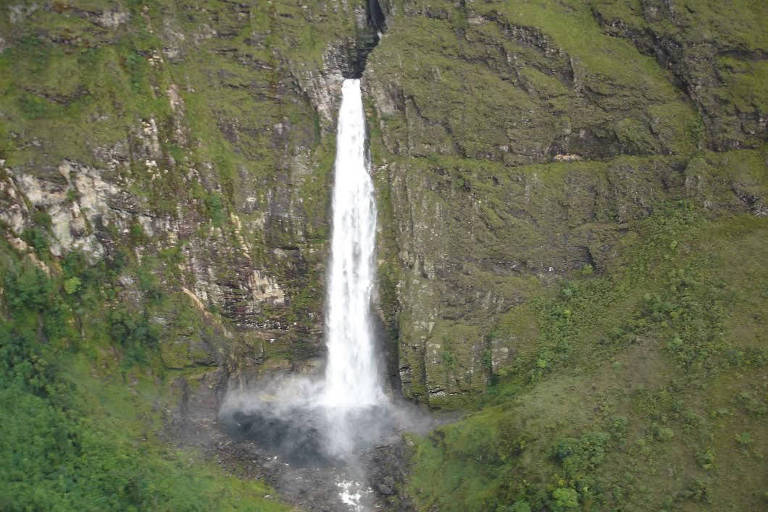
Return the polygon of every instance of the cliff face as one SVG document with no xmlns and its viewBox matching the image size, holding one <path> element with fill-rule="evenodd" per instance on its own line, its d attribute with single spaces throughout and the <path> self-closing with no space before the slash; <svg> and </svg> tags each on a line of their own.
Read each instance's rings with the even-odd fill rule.
<svg viewBox="0 0 768 512">
<path fill-rule="evenodd" d="M 247 483 L 201 464 L 167 462 L 180 456 L 166 443 L 212 447 L 221 440 L 213 425 L 224 391 L 267 373 L 316 371 L 324 351 L 322 331 L 332 163 L 335 149 L 335 119 L 342 75 L 357 75 L 373 42 L 364 2 L 152 2 L 74 1 L 0 2 L 0 363 L 4 412 L 9 403 L 25 404 L 13 417 L 4 413 L 0 502 L 21 509 L 155 508 L 279 510 L 283 507 L 262 497 L 272 492 L 255 482 Z M 33 438 L 71 440 L 35 451 Z M 82 482 L 73 494 L 64 483 L 68 477 L 49 478 L 52 470 Z M 124 461 L 141 439 L 143 461 Z M 21 456 L 31 462 L 24 471 L 13 462 Z"/>
<path fill-rule="evenodd" d="M 296 369 L 321 351 L 323 280 L 336 105 L 342 70 L 346 73 L 355 65 L 349 53 L 365 22 L 365 7 L 330 1 L 307 6 L 288 1 L 256 6 L 226 2 L 71 2 L 6 3 L 0 8 L 1 168 L 0 213 L 6 241 L 20 252 L 32 252 L 36 243 L 56 260 L 71 252 L 83 253 L 90 263 L 126 261 L 134 265 L 114 284 L 121 294 L 128 294 L 138 268 L 147 269 L 184 307 L 209 311 L 227 323 L 222 341 L 202 339 L 200 332 L 169 333 L 161 348 L 164 364 L 171 369 L 215 363 L 234 371 L 253 366 L 275 353 L 271 366 Z"/>
<path fill-rule="evenodd" d="M 394 509 L 410 502 L 417 510 L 461 511 L 758 509 L 766 505 L 754 474 L 764 474 L 758 461 L 768 447 L 765 431 L 766 307 L 764 256 L 768 231 L 768 107 L 765 84 L 768 9 L 749 1 L 724 4 L 704 1 L 399 2 L 388 17 L 388 32 L 371 56 L 366 71 L 373 154 L 381 211 L 380 310 L 399 352 L 398 371 L 404 395 L 433 406 L 476 410 L 465 419 L 408 442 L 409 468 L 389 502 Z"/>
<path fill-rule="evenodd" d="M 751 473 L 768 441 L 758 424 L 765 415 L 765 250 L 768 185 L 768 9 L 763 2 L 694 0 L 363 1 L 59 0 L 2 2 L 0 17 L 0 311 L 9 326 L 18 320 L 23 276 L 46 275 L 67 332 L 49 336 L 39 303 L 26 327 L 41 347 L 87 355 L 100 379 L 118 374 L 134 393 L 148 377 L 170 393 L 163 416 L 197 441 L 198 427 L 209 425 L 223 389 L 271 372 L 316 372 L 323 358 L 322 324 L 336 112 L 342 76 L 363 76 L 379 212 L 379 286 L 376 306 L 393 382 L 406 397 L 436 408 L 495 406 L 414 446 L 409 482 L 387 483 L 388 494 L 427 510 L 569 510 L 577 506 L 677 509 L 710 500 L 725 510 L 734 486 L 719 478 L 714 457 L 745 457 L 738 477 L 757 490 L 761 472 Z M 737 506 L 760 508 L 760 497 L 752 491 Z M 753 429 L 735 443 L 733 431 Z"/>
<path fill-rule="evenodd" d="M 398 3 L 388 18 L 389 31 L 371 57 L 367 71 L 374 160 L 385 215 L 382 221 L 384 265 L 382 277 L 387 316 L 399 342 L 399 372 L 405 394 L 434 405 L 450 404 L 466 393 L 482 390 L 495 373 L 514 362 L 521 331 L 495 337 L 502 315 L 538 296 L 555 281 L 586 267 L 602 274 L 616 257 L 616 245 L 634 236 L 632 222 L 647 217 L 670 201 L 686 199 L 715 216 L 737 212 L 766 215 L 766 100 L 764 88 L 756 82 L 765 71 L 765 9 L 751 4 L 731 7 L 727 15 L 709 2 L 413 2 Z"/>
</svg>

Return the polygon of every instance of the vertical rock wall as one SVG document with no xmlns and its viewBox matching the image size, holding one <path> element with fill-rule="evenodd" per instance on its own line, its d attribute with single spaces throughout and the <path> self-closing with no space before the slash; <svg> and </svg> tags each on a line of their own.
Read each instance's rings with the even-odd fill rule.
<svg viewBox="0 0 768 512">
<path fill-rule="evenodd" d="M 246 376 L 274 370 L 309 371 L 323 354 L 322 331 L 326 245 L 329 233 L 329 196 L 334 147 L 335 120 L 343 70 L 355 67 L 348 54 L 366 27 L 366 3 L 336 1 L 301 3 L 290 1 L 233 3 L 224 1 L 108 2 L 74 0 L 63 2 L 7 3 L 0 7 L 0 217 L 4 240 L 35 259 L 37 249 L 52 257 L 54 273 L 59 259 L 80 252 L 92 264 L 105 261 L 111 267 L 125 266 L 122 279 L 115 284 L 121 297 L 141 304 L 148 298 L 136 290 L 137 273 L 150 272 L 166 292 L 217 329 L 214 335 L 193 330 L 178 336 L 169 331 L 161 349 L 165 364 L 173 369 L 215 364 L 232 374 Z M 176 320 L 157 313 L 156 323 L 169 326 Z"/>
<path fill-rule="evenodd" d="M 491 377 L 514 363 L 519 347 L 535 342 L 536 321 L 524 306 L 551 288 L 551 284 L 586 267 L 601 273 L 614 262 L 616 245 L 632 238 L 632 223 L 647 216 L 669 201 L 687 199 L 716 215 L 742 210 L 764 216 L 766 200 L 766 101 L 753 77 L 762 76 L 768 42 L 758 20 L 766 21 L 766 10 L 734 6 L 726 21 L 718 9 L 703 1 L 687 7 L 663 2 L 561 2 L 465 2 L 416 0 L 397 3 L 387 19 L 388 31 L 370 58 L 366 73 L 374 160 L 382 212 L 381 251 L 382 311 L 399 354 L 398 372 L 405 395 L 438 406 L 455 406 L 485 387 Z M 517 324 L 511 328 L 499 324 L 517 310 Z"/>
</svg>

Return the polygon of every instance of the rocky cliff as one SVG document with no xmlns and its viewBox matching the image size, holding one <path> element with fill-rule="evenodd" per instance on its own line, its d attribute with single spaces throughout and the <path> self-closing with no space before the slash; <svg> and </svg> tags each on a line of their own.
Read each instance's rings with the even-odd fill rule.
<svg viewBox="0 0 768 512">
<path fill-rule="evenodd" d="M 618 506 L 636 510 L 658 493 L 683 497 L 652 502 L 667 509 L 721 499 L 732 487 L 698 485 L 712 476 L 714 449 L 733 455 L 733 424 L 752 424 L 764 415 L 763 390 L 743 383 L 764 380 L 764 240 L 768 207 L 768 9 L 762 2 L 693 0 L 362 1 L 96 0 L 29 1 L 0 4 L 0 211 L 3 315 L 12 322 L 17 285 L 31 268 L 50 278 L 71 330 L 56 339 L 37 327 L 41 343 L 86 354 L 99 379 L 119 374 L 135 391 L 147 377 L 171 394 L 156 400 L 166 422 L 181 427 L 210 425 L 223 389 L 272 372 L 315 372 L 322 363 L 323 301 L 336 109 L 342 76 L 363 76 L 379 211 L 379 283 L 377 308 L 392 381 L 405 397 L 436 408 L 502 407 L 411 447 L 413 483 L 387 484 L 389 501 L 430 509 L 488 510 L 517 503 L 548 510 Z M 619 482 L 594 475 L 612 442 L 648 463 Z M 680 469 L 644 443 L 667 442 L 694 462 Z M 737 448 L 758 458 L 767 439 L 758 427 Z M 719 383 L 731 389 L 736 405 L 701 391 Z M 616 438 L 609 442 L 587 429 L 598 424 Z M 756 489 L 736 507 L 760 506 Z M 481 463 L 504 477 L 502 484 L 472 464 Z M 590 404 L 595 416 L 558 403 Z M 613 388 L 617 381 L 627 382 L 631 400 Z M 456 467 L 473 479 L 448 481 Z M 551 441 L 561 433 L 567 441 L 559 453 Z M 696 440 L 665 437 L 682 429 Z M 565 464 L 574 452 L 590 460 L 585 462 Z"/>
<path fill-rule="evenodd" d="M 766 153 L 768 99 L 759 78 L 766 70 L 765 10 L 747 2 L 726 14 L 709 2 L 411 2 L 398 4 L 388 18 L 389 31 L 372 56 L 367 72 L 375 166 L 386 215 L 382 221 L 383 280 L 389 321 L 399 344 L 399 372 L 405 395 L 437 405 L 484 388 L 492 374 L 514 361 L 520 333 L 491 337 L 501 315 L 525 303 L 560 278 L 587 267 L 603 273 L 616 255 L 615 246 L 633 235 L 632 222 L 647 217 L 668 201 L 687 199 L 715 216 L 739 211 L 766 216 Z"/>
<path fill-rule="evenodd" d="M 265 373 L 315 371 L 322 359 L 324 279 L 336 113 L 342 77 L 359 74 L 383 20 L 363 2 L 117 2 L 78 0 L 3 2 L 0 6 L 0 288 L 2 368 L 9 382 L 37 383 L 11 392 L 45 401 L 55 400 L 41 386 L 75 385 L 50 407 L 68 417 L 83 418 L 90 426 L 60 422 L 76 447 L 89 446 L 81 437 L 104 435 L 108 446 L 124 446 L 111 436 L 121 431 L 163 447 L 165 440 L 210 448 L 218 439 L 211 429 L 226 387 L 243 385 Z M 113 466 L 93 468 L 103 479 L 147 492 L 103 491 L 121 502 L 103 506 L 153 508 L 159 499 L 180 511 L 186 507 L 164 493 L 162 479 L 186 470 L 166 468 L 157 477 L 150 454 L 145 465 L 115 476 Z M 55 508 L 45 491 L 50 469 L 44 459 L 17 484 L 16 466 L 2 480 L 29 490 L 1 488 L 0 503 L 45 509 Z M 16 447 L 28 444 L 26 433 L 47 429 L 31 408 L 6 430 L 18 434 L 1 447 L 5 460 L 16 460 Z M 59 457 L 76 468 L 75 475 L 88 479 L 88 460 L 100 460 L 89 448 Z M 188 473 L 191 490 L 172 484 L 173 491 L 205 508 L 205 486 Z M 25 373 L 28 360 L 45 361 L 45 378 Z M 257 486 L 250 506 L 280 509 L 262 501 L 265 490 Z M 104 389 L 97 393 L 85 383 L 93 375 L 103 380 Z M 108 463 L 120 457 L 108 449 L 97 449 Z M 149 428 L 155 420 L 166 424 L 166 429 Z M 91 506 L 75 499 L 74 510 Z M 86 407 L 93 399 L 107 407 Z M 71 358 L 87 357 L 84 367 Z"/>
<path fill-rule="evenodd" d="M 332 2 L 309 6 L 291 2 L 249 6 L 226 2 L 192 3 L 30 2 L 4 5 L 0 17 L 2 76 L 2 219 L 6 240 L 19 251 L 49 253 L 55 260 L 76 251 L 90 261 L 127 262 L 146 269 L 161 282 L 161 288 L 189 306 L 214 315 L 227 323 L 223 342 L 201 339 L 198 332 L 168 336 L 161 347 L 164 363 L 171 369 L 202 364 L 253 366 L 275 353 L 271 366 L 296 369 L 321 351 L 323 276 L 336 106 L 341 75 L 358 65 L 348 56 L 365 21 L 365 7 Z M 129 295 L 134 277 L 128 269 L 114 286 Z"/>
<path fill-rule="evenodd" d="M 768 447 L 764 428 L 766 351 L 765 274 L 764 264 L 768 183 L 766 61 L 768 9 L 756 2 L 660 1 L 531 1 L 396 2 L 387 20 L 388 32 L 371 56 L 366 70 L 373 155 L 382 213 L 380 292 L 382 313 L 398 351 L 397 370 L 404 395 L 436 407 L 459 407 L 477 412 L 424 438 L 407 439 L 409 468 L 387 500 L 392 508 L 428 510 L 750 510 L 765 507 L 758 462 Z"/>
</svg>

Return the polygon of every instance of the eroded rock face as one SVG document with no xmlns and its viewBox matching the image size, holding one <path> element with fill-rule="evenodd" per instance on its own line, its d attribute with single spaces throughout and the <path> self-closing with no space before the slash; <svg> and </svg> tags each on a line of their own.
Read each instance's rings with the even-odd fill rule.
<svg viewBox="0 0 768 512">
<path fill-rule="evenodd" d="M 16 170 L 12 179 L 21 193 L 17 198 L 16 207 L 21 211 L 24 197 L 33 210 L 44 212 L 50 217 L 52 236 L 50 251 L 56 257 L 75 250 L 84 252 L 92 262 L 105 257 L 105 248 L 96 232 L 112 228 L 121 233 L 128 230 L 132 206 L 131 198 L 116 184 L 101 179 L 107 171 L 64 160 L 57 168 L 58 174 L 48 173 L 38 176 Z M 19 235 L 32 224 L 31 218 L 25 218 L 14 230 L 14 234 Z M 137 215 L 145 223 L 149 224 L 149 217 Z"/>
<path fill-rule="evenodd" d="M 738 9 L 725 13 L 708 6 L 692 9 L 683 8 L 672 3 L 647 1 L 638 12 L 600 2 L 594 12 L 596 19 L 607 34 L 626 39 L 642 53 L 654 57 L 659 65 L 670 71 L 676 84 L 697 107 L 708 136 L 706 146 L 717 151 L 759 147 L 768 137 L 766 107 L 760 88 L 752 79 L 766 71 L 766 40 L 763 31 L 757 28 L 761 23 L 761 14 Z"/>
<path fill-rule="evenodd" d="M 41 237 L 54 260 L 78 251 L 91 262 L 135 260 L 135 268 L 120 276 L 119 297 L 134 305 L 146 299 L 133 272 L 149 266 L 165 292 L 187 297 L 185 304 L 203 317 L 205 326 L 176 332 L 174 312 L 156 316 L 151 322 L 168 335 L 160 351 L 168 368 L 220 366 L 237 386 L 265 372 L 294 371 L 316 372 L 322 351 L 323 288 L 335 123 L 343 71 L 354 67 L 348 52 L 368 26 L 366 3 L 331 1 L 303 5 L 292 2 L 253 5 L 212 2 L 199 11 L 164 2 L 126 7 L 93 4 L 86 10 L 70 3 L 37 3 L 0 6 L 1 51 L 19 66 L 12 85 L 21 93 L 0 98 L 0 109 L 14 121 L 0 131 L 0 220 L 5 238 L 33 258 L 32 235 Z M 77 59 L 80 52 L 88 52 L 88 59 Z"/>
<path fill-rule="evenodd" d="M 492 336 L 499 319 L 526 304 L 529 298 L 565 276 L 584 268 L 600 272 L 615 263 L 617 243 L 632 235 L 632 223 L 649 215 L 667 201 L 687 199 L 717 214 L 744 210 L 761 216 L 766 198 L 764 151 L 728 151 L 737 148 L 760 148 L 768 138 L 761 101 L 752 92 L 728 90 L 734 80 L 746 80 L 746 70 L 763 66 L 756 57 L 767 43 L 757 27 L 747 35 L 729 25 L 707 21 L 707 31 L 693 35 L 696 20 L 707 14 L 677 11 L 667 2 L 653 10 L 646 1 L 640 18 L 615 2 L 597 2 L 595 7 L 547 4 L 519 8 L 505 2 L 412 2 L 395 7 L 387 20 L 389 29 L 369 60 L 365 83 L 372 105 L 369 118 L 375 127 L 372 146 L 382 220 L 380 251 L 383 299 L 379 309 L 400 355 L 397 371 L 405 395 L 438 407 L 460 405 L 462 398 L 484 389 L 491 376 L 514 364 L 519 339 Z M 521 318 L 520 337 L 536 331 L 533 318 Z M 564 28 L 577 26 L 584 39 L 575 41 Z"/>
</svg>

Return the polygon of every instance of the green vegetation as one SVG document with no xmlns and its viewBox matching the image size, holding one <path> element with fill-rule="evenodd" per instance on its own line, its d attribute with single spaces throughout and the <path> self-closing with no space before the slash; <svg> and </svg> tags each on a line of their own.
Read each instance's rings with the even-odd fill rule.
<svg viewBox="0 0 768 512">
<path fill-rule="evenodd" d="M 756 510 L 765 508 L 764 458 L 768 447 L 765 428 L 766 308 L 766 199 L 765 93 L 766 5 L 749 0 L 724 4 L 707 0 L 671 2 L 543 0 L 464 2 L 414 0 L 394 3 L 394 23 L 370 59 L 372 151 L 383 172 L 376 182 L 386 221 L 379 243 L 388 260 L 379 267 L 399 300 L 385 311 L 396 322 L 404 394 L 436 407 L 473 410 L 466 418 L 423 437 L 411 437 L 411 467 L 402 489 L 419 510 L 535 511 Z"/>
<path fill-rule="evenodd" d="M 269 490 L 257 481 L 242 481 L 227 475 L 197 454 L 170 448 L 160 439 L 161 419 L 156 406 L 169 398 L 165 395 L 167 373 L 158 365 L 160 332 L 150 319 L 172 299 L 163 292 L 148 294 L 150 303 L 134 308 L 116 299 L 118 269 L 104 262 L 90 267 L 74 252 L 63 261 L 61 270 L 48 275 L 28 258 L 18 259 L 4 244 L 0 251 L 0 273 L 3 277 L 0 333 L 0 407 L 5 413 L 0 416 L 0 460 L 0 507 L 4 510 L 166 510 L 170 511 L 241 510 L 285 510 L 281 505 L 262 499 Z M 141 287 L 155 287 L 148 278 L 140 278 Z"/>
<path fill-rule="evenodd" d="M 754 120 L 764 115 L 767 106 L 765 87 L 766 66 L 762 59 L 768 40 L 763 27 L 768 19 L 768 7 L 763 3 L 750 0 L 738 0 L 724 4 L 710 0 L 689 0 L 669 4 L 653 2 L 591 0 L 590 7 L 605 31 L 633 43 L 640 50 L 649 55 L 655 55 L 663 66 L 671 70 L 684 88 L 696 83 L 696 91 L 687 93 L 703 115 L 702 133 L 706 132 L 710 139 L 709 143 L 719 148 L 756 147 L 764 141 Z"/>
<path fill-rule="evenodd" d="M 735 0 L 725 4 L 712 0 L 683 0 L 671 7 L 660 3 L 650 3 L 645 6 L 635 0 L 591 0 L 590 5 L 609 21 L 620 19 L 632 26 L 641 26 L 645 24 L 656 25 L 668 36 L 682 30 L 686 41 L 695 42 L 706 42 L 716 36 L 721 38 L 724 45 L 741 46 L 748 49 L 758 49 L 768 47 L 768 37 L 762 27 L 762 22 L 768 15 L 768 7 L 763 3 L 752 0 Z"/>
<path fill-rule="evenodd" d="M 526 0 L 512 4 L 502 1 L 486 2 L 476 9 L 479 14 L 489 15 L 496 13 L 501 14 L 509 23 L 538 28 L 559 47 L 581 61 L 587 73 L 598 75 L 602 83 L 602 89 L 606 90 L 615 85 L 640 91 L 646 101 L 665 96 L 672 98 L 676 95 L 672 86 L 652 58 L 640 56 L 635 48 L 627 42 L 613 40 L 601 31 L 588 5 L 579 1 L 549 2 L 545 0 Z"/>
<path fill-rule="evenodd" d="M 277 261 L 265 241 L 271 229 L 286 247 L 306 243 L 294 226 L 263 225 L 268 206 L 280 189 L 289 191 L 278 198 L 311 220 L 305 232 L 319 249 L 327 238 L 327 188 L 333 143 L 304 94 L 293 87 L 297 69 L 315 70 L 329 40 L 354 31 L 354 19 L 341 9 L 307 25 L 319 12 L 288 1 L 242 6 L 223 1 L 107 2 L 103 0 L 71 0 L 0 5 L 0 157 L 11 170 L 3 179 L 25 174 L 64 190 L 67 202 L 89 216 L 88 191 L 77 182 L 81 166 L 89 166 L 107 184 L 120 188 L 119 222 L 112 211 L 85 226 L 86 235 L 96 234 L 107 248 L 104 259 L 94 263 L 77 251 L 53 258 L 49 249 L 56 247 L 49 205 L 14 196 L 34 212 L 20 237 L 35 253 L 22 256 L 4 242 L 15 237 L 4 224 L 0 253 L 0 346 L 4 359 L 1 399 L 2 418 L 0 510 L 281 510 L 285 507 L 262 498 L 269 492 L 260 482 L 233 478 L 198 454 L 169 447 L 164 431 L 165 414 L 180 400 L 173 392 L 176 377 L 203 374 L 232 352 L 255 350 L 247 333 L 224 341 L 221 315 L 202 310 L 182 290 L 192 279 L 188 264 L 190 245 L 197 249 L 196 260 L 218 283 L 248 278 L 237 274 L 244 260 L 277 276 L 289 295 L 288 306 L 257 312 L 259 321 L 270 317 L 308 324 L 322 304 L 316 260 L 310 260 L 311 270 L 297 277 L 292 261 Z M 300 352 L 286 339 L 268 348 L 278 358 Z M 166 228 L 152 230 L 146 219 L 167 219 Z M 76 172 L 63 178 L 57 169 L 67 160 Z M 0 201 L 9 200 L 2 188 Z"/>
<path fill-rule="evenodd" d="M 512 3 L 491 1 L 467 5 L 446 0 L 435 2 L 412 2 L 402 8 L 409 14 L 399 17 L 386 38 L 371 57 L 375 75 L 386 87 L 401 90 L 407 104 L 395 115 L 382 116 L 383 130 L 392 153 L 419 156 L 457 154 L 471 159 L 503 161 L 507 165 L 527 164 L 554 157 L 553 148 L 589 159 L 622 154 L 691 154 L 701 143 L 701 117 L 673 83 L 673 75 L 660 67 L 652 56 L 644 55 L 631 42 L 607 35 L 586 2 L 530 0 Z M 455 30 L 453 18 L 470 16 L 472 23 Z"/>
<path fill-rule="evenodd" d="M 471 409 L 472 415 L 413 441 L 412 469 L 404 490 L 421 510 L 561 511 L 622 510 L 759 510 L 765 507 L 766 401 L 766 220 L 767 3 L 756 1 L 521 0 L 513 1 L 393 0 L 388 32 L 370 58 L 364 82 L 379 208 L 379 304 L 407 396 L 435 407 Z M 0 141 L 0 208 L 24 205 L 25 224 L 20 233 L 0 225 L 0 409 L 16 413 L 0 416 L 0 510 L 140 510 L 278 509 L 260 483 L 228 477 L 199 455 L 169 447 L 162 438 L 164 410 L 179 399 L 170 391 L 176 375 L 199 377 L 216 365 L 258 373 L 301 364 L 317 355 L 334 147 L 332 101 L 326 101 L 327 69 L 358 34 L 353 11 L 362 2 L 233 2 L 226 0 L 67 0 L 19 2 L 0 4 Z M 92 263 L 76 250 L 56 257 L 59 212 L 72 208 L 87 217 L 69 233 L 80 242 L 93 234 L 105 250 L 104 260 Z M 286 304 L 259 303 L 245 286 L 255 271 L 280 285 Z M 84 165 L 112 188 L 103 218 L 92 217 L 97 186 L 77 188 Z M 43 193 L 36 201 L 26 196 L 19 177 L 39 179 Z M 280 333 L 248 327 L 254 324 L 291 326 Z"/>
<path fill-rule="evenodd" d="M 759 487 L 759 474 L 768 439 L 760 425 L 766 412 L 764 380 L 768 355 L 766 348 L 765 285 L 768 275 L 758 256 L 768 250 L 768 223 L 765 219 L 742 215 L 711 220 L 701 211 L 685 203 L 656 211 L 650 218 L 633 224 L 632 234 L 607 274 L 575 273 L 553 294 L 547 293 L 532 301 L 537 334 L 521 337 L 518 358 L 494 378 L 481 410 L 458 423 L 443 427 L 416 443 L 408 488 L 421 509 L 460 510 L 517 510 L 527 505 L 531 510 L 674 510 L 705 502 L 717 509 L 749 510 L 762 507 L 763 498 L 741 490 Z M 494 336 L 518 333 L 531 316 L 512 309 L 494 330 Z"/>
</svg>

